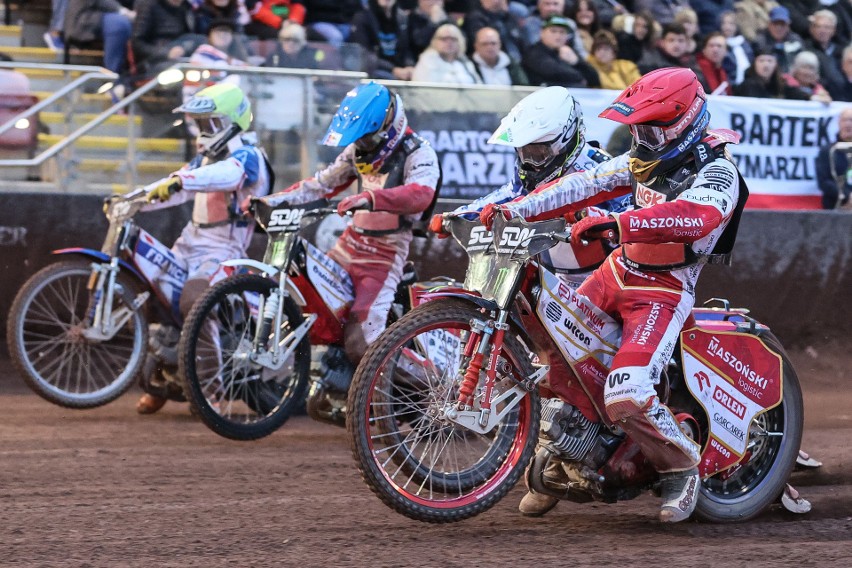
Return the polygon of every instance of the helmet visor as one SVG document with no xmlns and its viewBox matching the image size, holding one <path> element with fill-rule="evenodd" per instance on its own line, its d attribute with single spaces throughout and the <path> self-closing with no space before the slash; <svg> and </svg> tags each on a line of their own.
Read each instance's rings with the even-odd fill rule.
<svg viewBox="0 0 852 568">
<path fill-rule="evenodd" d="M 198 127 L 201 134 L 210 135 L 214 135 L 220 132 L 224 129 L 224 120 L 220 117 L 193 117 Z"/>
<path fill-rule="evenodd" d="M 630 125 L 629 129 L 636 143 L 644 146 L 652 150 L 658 150 L 664 147 L 668 141 L 664 129 L 658 126 L 642 125 Z"/>
<path fill-rule="evenodd" d="M 540 167 L 546 164 L 555 157 L 553 146 L 553 142 L 545 142 L 543 143 L 533 143 L 517 148 L 517 155 L 523 164 L 534 167 Z"/>
<path fill-rule="evenodd" d="M 387 132 L 378 132 L 372 133 L 363 136 L 354 142 L 355 149 L 362 153 L 369 153 L 377 149 L 387 138 Z"/>
</svg>

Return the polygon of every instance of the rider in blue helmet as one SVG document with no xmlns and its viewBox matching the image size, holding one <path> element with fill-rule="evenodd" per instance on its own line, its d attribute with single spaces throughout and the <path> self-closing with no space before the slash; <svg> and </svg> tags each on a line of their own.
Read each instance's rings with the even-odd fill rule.
<svg viewBox="0 0 852 568">
<path fill-rule="evenodd" d="M 281 198 L 292 203 L 301 203 L 325 197 L 333 197 L 354 185 L 355 194 L 345 198 L 338 204 L 338 213 L 354 212 L 351 222 L 328 254 L 351 274 L 355 289 L 355 299 L 344 330 L 345 346 L 330 349 L 324 361 L 324 383 L 344 399 L 354 369 L 370 343 L 383 331 L 408 254 L 414 224 L 429 217 L 440 186 L 441 172 L 437 156 L 430 144 L 409 128 L 401 97 L 381 85 L 370 81 L 349 92 L 340 105 L 323 140 L 323 144 L 344 148 L 336 160 L 308 179 L 295 183 L 280 194 Z"/>
</svg>

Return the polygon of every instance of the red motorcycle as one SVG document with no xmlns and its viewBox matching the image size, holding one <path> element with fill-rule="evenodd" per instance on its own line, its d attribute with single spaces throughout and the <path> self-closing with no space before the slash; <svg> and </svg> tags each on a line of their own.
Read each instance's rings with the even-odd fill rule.
<svg viewBox="0 0 852 568">
<path fill-rule="evenodd" d="M 527 471 L 527 483 L 532 490 L 576 502 L 632 500 L 645 490 L 659 490 L 659 476 L 636 445 L 606 414 L 603 401 L 604 383 L 620 342 L 621 326 L 577 294 L 536 261 L 536 255 L 570 238 L 561 219 L 529 223 L 521 219 L 506 220 L 496 216 L 493 235 L 477 223 L 458 218 L 446 219 L 445 226 L 471 257 L 464 288 L 449 287 L 423 292 L 425 301 L 385 331 L 370 348 L 358 368 L 349 393 L 348 427 L 353 451 L 364 480 L 386 505 L 413 519 L 430 522 L 453 522 L 474 516 L 494 506 Z M 796 461 L 803 428 L 802 394 L 794 368 L 770 329 L 724 301 L 693 310 L 657 388 L 659 399 L 671 408 L 684 431 L 702 446 L 700 469 L 702 485 L 695 514 L 698 519 L 719 522 L 743 521 L 754 517 L 781 495 Z"/>
</svg>

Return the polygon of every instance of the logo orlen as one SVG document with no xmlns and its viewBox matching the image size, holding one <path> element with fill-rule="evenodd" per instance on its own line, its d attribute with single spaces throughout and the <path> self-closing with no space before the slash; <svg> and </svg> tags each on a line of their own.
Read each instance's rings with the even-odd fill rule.
<svg viewBox="0 0 852 568">
<path fill-rule="evenodd" d="M 635 200 L 637 205 L 645 207 L 654 205 L 665 202 L 666 198 L 664 194 L 655 191 L 638 183 L 635 193 Z"/>
<path fill-rule="evenodd" d="M 719 403 L 736 416 L 741 419 L 744 417 L 746 410 L 745 406 L 719 387 L 717 385 L 713 393 L 713 399 Z"/>
<path fill-rule="evenodd" d="M 698 383 L 699 390 L 702 392 L 704 391 L 704 383 L 706 382 L 708 389 L 710 386 L 710 381 L 708 376 L 704 371 L 699 371 L 695 373 L 694 377 Z"/>
</svg>

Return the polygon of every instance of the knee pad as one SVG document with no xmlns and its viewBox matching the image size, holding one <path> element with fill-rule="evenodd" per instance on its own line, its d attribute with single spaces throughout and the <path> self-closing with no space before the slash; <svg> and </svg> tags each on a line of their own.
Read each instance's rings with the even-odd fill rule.
<svg viewBox="0 0 852 568">
<path fill-rule="evenodd" d="M 608 374 L 604 388 L 604 401 L 607 413 L 611 420 L 618 421 L 646 411 L 656 399 L 656 393 L 649 369 L 643 366 L 615 368 Z"/>
</svg>

